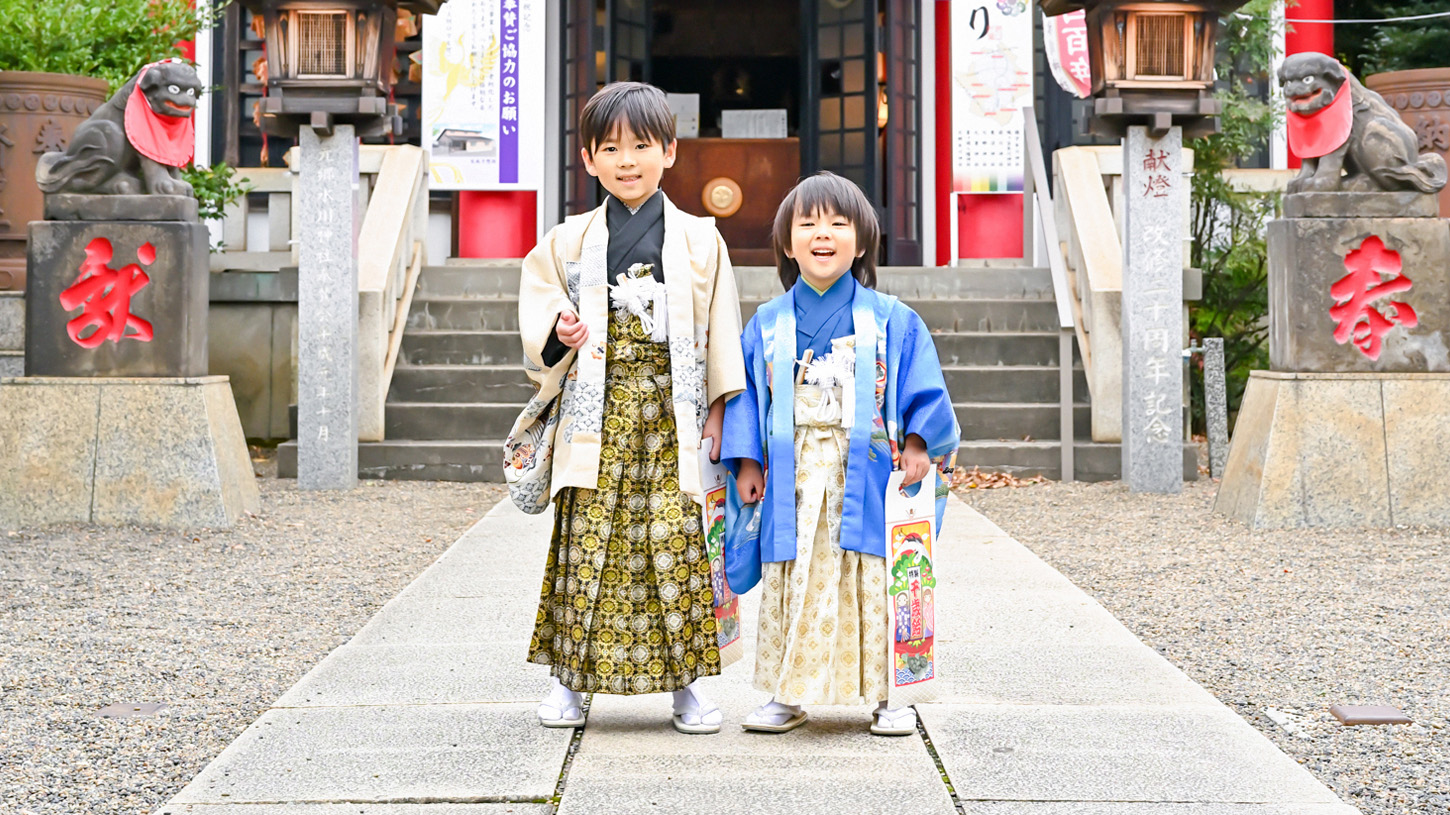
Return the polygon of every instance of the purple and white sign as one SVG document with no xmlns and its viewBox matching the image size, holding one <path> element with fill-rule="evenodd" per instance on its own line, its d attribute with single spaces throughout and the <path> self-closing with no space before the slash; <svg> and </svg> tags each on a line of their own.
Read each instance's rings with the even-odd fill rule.
<svg viewBox="0 0 1450 815">
<path fill-rule="evenodd" d="M 545 10 L 543 0 L 450 0 L 436 16 L 425 16 L 423 30 L 423 101 L 424 147 L 430 151 L 431 188 L 451 190 L 540 189 L 543 175 Z"/>
</svg>

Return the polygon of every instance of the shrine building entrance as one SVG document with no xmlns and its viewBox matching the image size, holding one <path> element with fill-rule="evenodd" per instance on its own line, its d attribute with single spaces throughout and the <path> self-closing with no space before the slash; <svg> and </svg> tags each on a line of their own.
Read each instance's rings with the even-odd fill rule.
<svg viewBox="0 0 1450 815">
<path fill-rule="evenodd" d="M 882 263 L 919 266 L 922 257 L 920 213 L 920 0 L 565 0 L 563 14 L 562 198 L 566 215 L 586 211 L 600 202 L 601 188 L 581 167 L 576 116 L 589 96 L 609 81 L 650 81 L 670 94 L 681 126 L 677 161 L 661 185 L 677 206 L 696 215 L 713 215 L 737 265 L 771 265 L 770 226 L 776 206 L 799 177 L 827 168 L 856 182 L 876 205 L 883 229 Z"/>
</svg>

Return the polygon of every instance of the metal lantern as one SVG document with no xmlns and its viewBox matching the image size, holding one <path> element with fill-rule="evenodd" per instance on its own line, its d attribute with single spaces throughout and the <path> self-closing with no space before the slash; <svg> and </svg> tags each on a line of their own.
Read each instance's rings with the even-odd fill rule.
<svg viewBox="0 0 1450 815">
<path fill-rule="evenodd" d="M 1094 101 L 1093 131 L 1106 135 L 1122 135 L 1130 124 L 1148 125 L 1157 134 L 1176 124 L 1183 127 L 1185 139 L 1215 132 L 1222 104 L 1212 96 L 1216 39 L 1219 15 L 1238 9 L 1246 0 L 1196 0 L 1192 2 L 1159 2 L 1155 0 L 1039 0 L 1044 14 L 1051 16 L 1085 8 Z"/>
<path fill-rule="evenodd" d="M 295 136 L 303 123 L 328 134 L 334 124 L 354 124 L 359 136 L 378 135 L 390 130 L 401 133 L 401 121 L 389 100 L 395 44 L 395 25 L 399 8 L 434 15 L 445 0 L 411 0 L 401 3 L 396 0 L 242 0 L 251 11 L 263 18 L 268 62 L 265 95 L 260 101 L 262 129 L 272 135 Z"/>
</svg>

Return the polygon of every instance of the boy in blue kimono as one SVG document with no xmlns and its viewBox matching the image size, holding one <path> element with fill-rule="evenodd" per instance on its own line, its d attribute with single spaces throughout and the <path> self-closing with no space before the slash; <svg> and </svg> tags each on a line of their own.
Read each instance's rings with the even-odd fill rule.
<svg viewBox="0 0 1450 815">
<path fill-rule="evenodd" d="M 959 430 L 931 337 L 920 317 L 896 298 L 873 291 L 879 229 L 871 203 L 853 183 L 825 171 L 801 182 L 782 202 L 774 221 L 774 244 L 780 278 L 787 291 L 760 308 L 742 333 L 747 379 L 745 391 L 726 405 L 722 456 L 736 476 L 737 497 L 747 505 L 760 501 L 761 610 L 754 685 L 774 698 L 745 719 L 744 729 L 784 733 L 806 720 L 803 704 L 877 704 L 870 732 L 885 736 L 915 733 L 914 709 L 887 709 L 891 637 L 884 513 L 887 481 L 894 469 L 905 470 L 905 486 L 921 482 L 933 466 L 948 467 L 958 444 Z M 945 483 L 938 489 L 938 527 L 945 502 Z"/>
</svg>

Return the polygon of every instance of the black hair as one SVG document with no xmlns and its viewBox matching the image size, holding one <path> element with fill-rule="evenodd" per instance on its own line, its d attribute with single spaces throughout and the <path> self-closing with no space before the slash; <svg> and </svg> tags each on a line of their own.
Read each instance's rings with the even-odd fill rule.
<svg viewBox="0 0 1450 815">
<path fill-rule="evenodd" d="M 636 136 L 646 137 L 666 149 L 675 139 L 675 121 L 664 92 L 655 86 L 640 82 L 614 82 L 599 90 L 585 105 L 579 119 L 579 142 L 592 155 L 598 144 L 607 140 L 623 126 L 627 126 Z"/>
<path fill-rule="evenodd" d="M 785 253 L 791 245 L 792 221 L 799 215 L 820 212 L 842 215 L 855 226 L 858 253 L 864 249 L 864 254 L 852 259 L 851 274 L 865 287 L 874 289 L 876 282 L 876 259 L 880 238 L 880 228 L 874 208 L 867 197 L 855 183 L 828 171 L 822 171 L 800 181 L 787 195 L 780 205 L 774 219 L 772 240 L 779 277 L 784 287 L 789 290 L 800 276 L 799 264 Z"/>
</svg>

